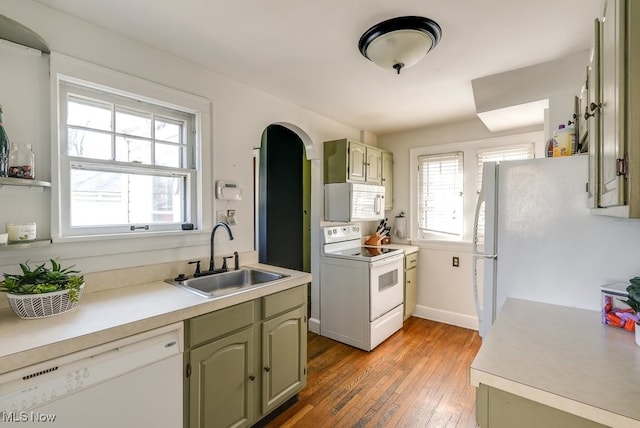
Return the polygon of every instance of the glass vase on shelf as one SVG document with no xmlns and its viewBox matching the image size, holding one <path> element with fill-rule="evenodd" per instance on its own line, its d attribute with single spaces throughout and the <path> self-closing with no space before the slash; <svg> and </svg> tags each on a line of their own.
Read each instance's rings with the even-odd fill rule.
<svg viewBox="0 0 640 428">
<path fill-rule="evenodd" d="M 5 130 L 3 125 L 2 114 L 2 105 L 0 105 L 0 177 L 6 177 L 8 174 L 8 160 L 10 148 L 10 144 L 8 136 Z"/>
<path fill-rule="evenodd" d="M 8 176 L 13 178 L 30 179 L 35 179 L 35 155 L 31 148 L 31 144 L 24 145 L 22 144 L 12 144 L 9 154 L 8 171 Z"/>
</svg>

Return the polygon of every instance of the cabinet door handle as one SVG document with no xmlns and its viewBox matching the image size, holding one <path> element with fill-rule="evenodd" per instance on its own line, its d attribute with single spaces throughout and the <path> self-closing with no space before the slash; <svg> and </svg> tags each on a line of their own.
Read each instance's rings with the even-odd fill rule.
<svg viewBox="0 0 640 428">
<path fill-rule="evenodd" d="M 264 371 L 267 372 L 271 371 L 270 370 L 270 367 L 266 366 L 265 368 L 264 366 Z"/>
<path fill-rule="evenodd" d="M 254 381 L 255 380 L 255 376 L 254 375 L 250 375 L 249 378 L 250 381 Z"/>
<path fill-rule="evenodd" d="M 598 104 L 591 102 L 588 107 L 585 108 L 584 119 L 587 120 L 591 117 L 595 116 L 595 111 L 600 109 L 602 107 L 602 103 Z"/>
</svg>

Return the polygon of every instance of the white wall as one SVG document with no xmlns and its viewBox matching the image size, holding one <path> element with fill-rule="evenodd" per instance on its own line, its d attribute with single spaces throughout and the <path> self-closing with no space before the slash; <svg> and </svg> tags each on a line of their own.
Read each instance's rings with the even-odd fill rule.
<svg viewBox="0 0 640 428">
<path fill-rule="evenodd" d="M 321 160 L 323 141 L 340 138 L 365 139 L 374 143 L 375 136 L 343 125 L 169 54 L 136 42 L 43 6 L 31 0 L 3 0 L 0 4 L 0 13 L 19 22 L 39 34 L 49 45 L 52 51 L 90 63 L 185 92 L 210 100 L 213 107 L 211 140 L 203 142 L 212 146 L 213 160 L 212 182 L 205 182 L 203 189 L 204 203 L 209 212 L 227 208 L 227 203 L 221 204 L 213 198 L 213 180 L 228 179 L 237 181 L 245 190 L 246 197 L 231 206 L 236 209 L 239 224 L 234 227 L 235 240 L 230 242 L 223 236 L 216 245 L 216 254 L 228 254 L 236 250 L 242 253 L 254 251 L 253 199 L 251 195 L 253 187 L 253 174 L 252 169 L 253 147 L 259 146 L 263 130 L 272 123 L 292 124 L 304 133 L 303 137 L 310 143 L 307 152 L 316 158 L 312 162 L 312 274 L 318 272 L 319 228 L 322 207 Z M 207 233 L 199 233 L 177 241 L 174 248 L 156 249 L 152 242 L 141 251 L 129 253 L 126 244 L 83 242 L 51 245 L 43 248 L 1 251 L 0 272 L 16 271 L 16 263 L 26 260 L 39 261 L 61 256 L 65 263 L 75 264 L 84 272 L 90 272 L 192 258 L 207 258 L 209 250 Z M 49 113 L 49 98 L 41 99 L 34 114 L 31 108 L 19 108 L 15 97 L 2 92 L 6 110 L 5 121 L 14 139 L 33 139 L 29 132 L 9 124 L 9 118 L 17 114 L 32 119 L 31 126 L 51 142 L 48 119 L 44 119 Z M 39 152 L 40 178 L 52 177 L 45 159 L 50 155 L 43 150 Z M 312 304 L 319 301 L 315 275 Z M 24 194 L 12 192 L 10 197 L 22 200 Z M 211 226 L 213 219 L 205 219 L 204 224 Z M 6 213 L 0 205 L 0 218 Z M 46 191 L 41 194 L 46 200 L 49 196 Z M 110 245 L 114 250 L 105 251 Z"/>
</svg>

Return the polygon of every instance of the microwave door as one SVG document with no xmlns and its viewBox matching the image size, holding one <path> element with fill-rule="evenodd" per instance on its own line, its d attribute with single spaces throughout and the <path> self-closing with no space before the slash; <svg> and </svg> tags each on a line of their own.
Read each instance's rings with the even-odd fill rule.
<svg viewBox="0 0 640 428">
<path fill-rule="evenodd" d="M 372 220 L 379 219 L 383 217 L 382 207 L 383 205 L 377 192 L 361 191 L 354 190 L 352 195 L 351 220 Z"/>
</svg>

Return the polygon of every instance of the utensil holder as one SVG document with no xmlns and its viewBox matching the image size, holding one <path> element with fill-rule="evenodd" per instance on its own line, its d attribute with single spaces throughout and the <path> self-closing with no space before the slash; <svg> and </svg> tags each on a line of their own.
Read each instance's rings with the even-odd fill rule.
<svg viewBox="0 0 640 428">
<path fill-rule="evenodd" d="M 383 238 L 377 233 L 371 235 L 365 242 L 366 245 L 375 246 L 380 246 Z"/>
</svg>

